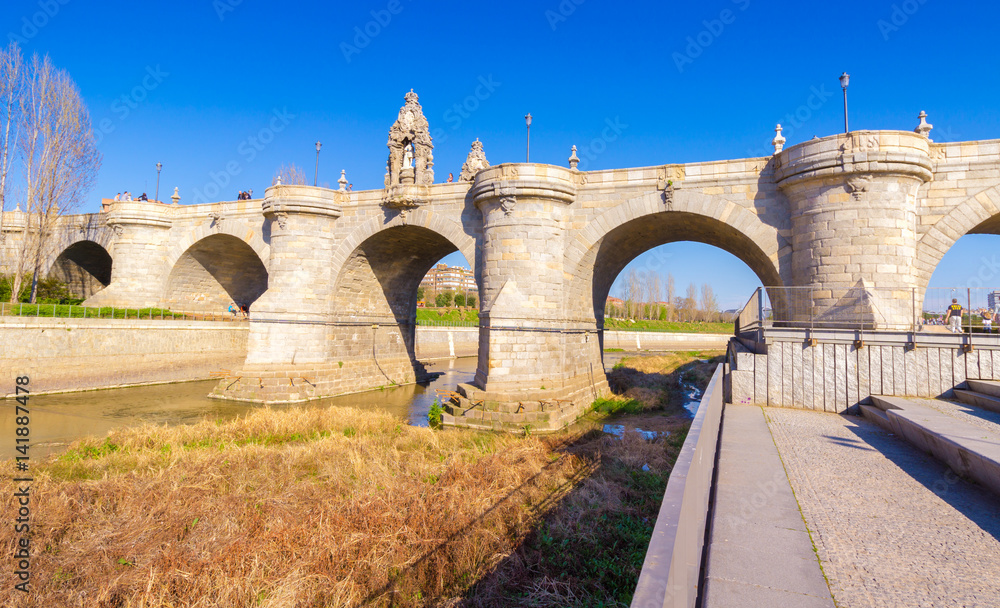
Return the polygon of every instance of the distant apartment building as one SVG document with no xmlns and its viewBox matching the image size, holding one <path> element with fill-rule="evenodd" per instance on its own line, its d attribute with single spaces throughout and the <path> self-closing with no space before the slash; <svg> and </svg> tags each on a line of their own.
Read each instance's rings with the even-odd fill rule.
<svg viewBox="0 0 1000 608">
<path fill-rule="evenodd" d="M 1000 309 L 1000 290 L 989 293 L 987 297 L 988 307 L 992 310 L 996 310 Z"/>
<path fill-rule="evenodd" d="M 449 266 L 445 264 L 439 264 L 428 272 L 420 284 L 426 293 L 440 293 L 446 291 L 451 291 L 455 293 L 472 294 L 478 293 L 474 275 L 472 271 L 461 267 Z"/>
</svg>

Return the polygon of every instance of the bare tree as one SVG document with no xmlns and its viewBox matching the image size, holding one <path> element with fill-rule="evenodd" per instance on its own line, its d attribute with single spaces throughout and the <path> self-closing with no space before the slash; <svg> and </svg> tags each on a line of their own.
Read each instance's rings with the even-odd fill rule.
<svg viewBox="0 0 1000 608">
<path fill-rule="evenodd" d="M 16 126 L 18 119 L 19 100 L 23 83 L 23 60 L 19 46 L 12 42 L 6 49 L 0 50 L 0 249 L 4 244 L 4 213 L 7 209 L 8 194 L 10 187 L 8 176 L 14 157 L 18 133 Z M 24 244 L 22 239 L 16 245 L 13 241 L 5 248 L 12 254 L 7 263 L 0 263 L 0 273 L 4 270 L 14 271 L 12 297 L 12 302 L 16 301 L 24 269 L 15 267 L 14 260 L 22 258 L 21 250 Z"/>
<path fill-rule="evenodd" d="M 276 185 L 280 183 L 282 185 L 306 185 L 306 175 L 303 169 L 293 163 L 289 165 L 281 165 L 275 175 L 272 181 L 272 185 Z"/>
<path fill-rule="evenodd" d="M 683 301 L 683 308 L 684 320 L 688 321 L 692 321 L 696 320 L 697 314 L 697 290 L 694 283 L 690 283 L 685 297 Z"/>
<path fill-rule="evenodd" d="M 718 304 L 713 289 L 710 284 L 704 283 L 701 288 L 701 308 L 704 320 L 709 321 L 715 321 L 718 315 Z"/>
<path fill-rule="evenodd" d="M 661 307 L 659 303 L 662 298 L 662 291 L 661 278 L 658 273 L 651 273 L 651 277 L 649 283 L 649 288 L 651 307 L 651 319 L 660 319 Z"/>
<path fill-rule="evenodd" d="M 34 236 L 31 246 L 32 284 L 31 301 L 35 302 L 44 249 L 59 216 L 75 208 L 86 193 L 92 188 L 101 164 L 101 156 L 96 147 L 88 111 L 75 84 L 66 71 L 55 68 L 48 56 L 34 55 L 27 73 L 23 92 L 20 97 L 18 149 L 23 163 L 26 204 L 29 215 L 27 234 L 32 232 Z"/>
<path fill-rule="evenodd" d="M 665 298 L 669 308 L 668 313 L 668 319 L 673 320 L 676 314 L 674 301 L 675 299 L 675 281 L 672 274 L 668 273 L 667 277 Z"/>
</svg>

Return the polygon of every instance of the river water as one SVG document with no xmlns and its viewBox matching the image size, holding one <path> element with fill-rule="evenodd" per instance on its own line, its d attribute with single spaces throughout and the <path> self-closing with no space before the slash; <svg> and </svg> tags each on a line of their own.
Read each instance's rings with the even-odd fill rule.
<svg viewBox="0 0 1000 608">
<path fill-rule="evenodd" d="M 72 441 L 87 436 L 103 436 L 113 429 L 140 425 L 144 423 L 175 425 L 194 423 L 204 419 L 219 420 L 232 419 L 263 406 L 256 404 L 207 398 L 217 380 L 202 381 L 50 395 L 33 396 L 29 398 L 31 459 L 41 458 L 64 449 Z M 458 384 L 472 382 L 478 362 L 475 357 L 425 362 L 426 371 L 440 375 L 428 383 L 402 386 L 294 404 L 269 406 L 273 408 L 346 406 L 388 412 L 418 426 L 427 426 L 427 414 L 436 396 L 435 389 L 454 390 Z M 0 409 L 0 459 L 15 457 L 15 400 L 7 400 Z M 701 390 L 685 384 L 685 408 L 693 415 L 700 401 Z M 605 353 L 605 365 L 608 370 L 621 358 L 633 353 Z"/>
<path fill-rule="evenodd" d="M 155 424 L 190 424 L 204 419 L 219 420 L 232 419 L 262 406 L 258 404 L 212 399 L 207 397 L 217 380 L 201 381 L 29 397 L 31 452 L 32 460 L 63 450 L 70 442 L 88 435 L 102 436 L 112 429 L 139 425 L 147 422 Z M 426 371 L 441 374 L 429 383 L 409 385 L 287 405 L 272 405 L 271 408 L 347 406 L 388 412 L 419 426 L 427 426 L 427 414 L 436 396 L 435 389 L 455 390 L 457 384 L 471 382 L 475 375 L 477 359 L 473 357 L 425 362 Z M 0 460 L 15 456 L 15 400 L 5 400 L 0 411 Z"/>
</svg>

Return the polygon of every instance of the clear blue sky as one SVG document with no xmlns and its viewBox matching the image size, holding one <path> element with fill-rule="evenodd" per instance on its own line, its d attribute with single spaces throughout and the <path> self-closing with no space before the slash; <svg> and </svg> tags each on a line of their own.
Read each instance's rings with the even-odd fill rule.
<svg viewBox="0 0 1000 608">
<path fill-rule="evenodd" d="M 788 145 L 841 131 L 843 122 L 838 76 L 848 70 L 852 129 L 913 129 L 920 110 L 928 111 L 935 141 L 1000 138 L 1000 49 L 995 42 L 1000 9 L 996 3 L 959 4 L 927 0 L 813 3 L 716 0 L 702 3 L 614 3 L 591 0 L 485 3 L 403 0 L 343 3 L 186 0 L 166 3 L 5 0 L 0 32 L 19 37 L 26 52 L 47 53 L 78 82 L 102 135 L 103 169 L 82 211 L 96 211 L 100 199 L 124 190 L 154 194 L 157 162 L 162 162 L 161 199 L 179 187 L 183 203 L 234 198 L 238 189 L 251 188 L 260 195 L 281 163 L 296 163 L 312 174 L 317 139 L 323 142 L 319 182 L 334 184 L 343 168 L 356 189 L 381 188 L 387 152 L 386 135 L 407 90 L 416 90 L 435 134 L 436 175 L 457 174 L 473 139 L 480 138 L 491 163 L 524 160 L 524 113 L 532 112 L 532 161 L 564 165 L 572 144 L 583 148 L 600 135 L 608 119 L 624 125 L 621 136 L 587 162 L 587 170 L 768 155 L 775 122 L 784 123 Z M 649 267 L 648 255 L 667 260 L 656 267 L 674 274 L 680 291 L 690 282 L 713 282 L 724 308 L 741 305 L 758 281 L 734 256 L 706 246 L 673 244 L 640 257 L 636 263 Z M 962 240 L 946 261 L 957 275 L 936 276 L 932 284 L 964 284 L 985 246 Z M 826 101 L 807 106 L 816 90 Z M 996 249 L 998 240 L 979 240 Z"/>
</svg>

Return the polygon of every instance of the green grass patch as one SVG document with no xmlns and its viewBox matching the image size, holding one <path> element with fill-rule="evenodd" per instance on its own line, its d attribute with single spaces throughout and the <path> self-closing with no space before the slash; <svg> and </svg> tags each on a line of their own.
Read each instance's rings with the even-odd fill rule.
<svg viewBox="0 0 1000 608">
<path fill-rule="evenodd" d="M 50 304 L 4 303 L 0 309 L 3 315 L 33 317 L 78 318 L 157 319 L 195 320 L 221 317 L 225 315 L 205 315 L 189 313 L 173 313 L 169 309 L 155 308 L 138 308 L 86 307 L 77 305 L 57 304 Z"/>
<path fill-rule="evenodd" d="M 438 326 L 461 326 L 478 327 L 479 319 L 478 310 L 460 310 L 456 308 L 416 308 L 416 319 L 417 325 Z"/>
<path fill-rule="evenodd" d="M 594 412 L 610 415 L 615 414 L 635 414 L 643 412 L 642 404 L 638 401 L 634 399 L 622 399 L 598 398 L 591 406 Z"/>
<path fill-rule="evenodd" d="M 627 320 L 607 318 L 604 324 L 605 330 L 647 331 L 685 333 L 730 334 L 734 333 L 734 324 L 719 322 L 690 322 L 647 320 Z"/>
</svg>

